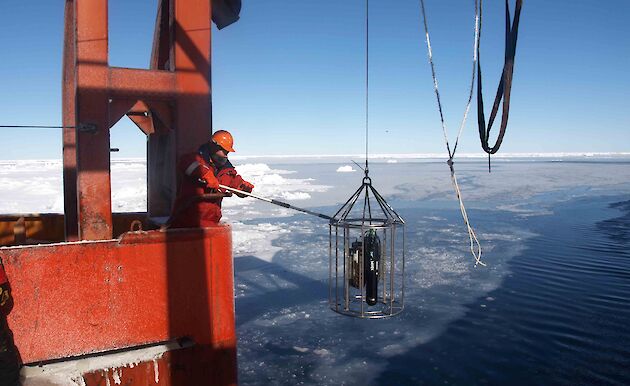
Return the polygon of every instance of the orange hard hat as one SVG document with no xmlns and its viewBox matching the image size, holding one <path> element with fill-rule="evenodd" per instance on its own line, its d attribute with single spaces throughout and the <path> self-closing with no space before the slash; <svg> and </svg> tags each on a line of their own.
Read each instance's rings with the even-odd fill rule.
<svg viewBox="0 0 630 386">
<path fill-rule="evenodd" d="M 228 152 L 236 152 L 233 148 L 233 138 L 231 134 L 227 131 L 223 130 L 217 130 L 212 136 L 212 141 Z"/>
</svg>

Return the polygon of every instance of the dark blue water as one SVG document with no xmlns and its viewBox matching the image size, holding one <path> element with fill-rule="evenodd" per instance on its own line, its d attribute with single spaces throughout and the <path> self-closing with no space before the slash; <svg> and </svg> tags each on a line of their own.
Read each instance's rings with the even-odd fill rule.
<svg viewBox="0 0 630 386">
<path fill-rule="evenodd" d="M 406 309 L 399 317 L 378 321 L 362 320 L 338 315 L 327 309 L 328 227 L 315 217 L 303 215 L 288 218 L 255 220 L 272 223 L 289 230 L 273 242 L 279 249 L 270 263 L 251 255 L 235 258 L 237 331 L 239 338 L 239 383 L 247 385 L 288 384 L 335 385 L 630 385 L 630 201 L 624 196 L 599 196 L 577 188 L 535 195 L 518 207 L 517 211 L 494 209 L 490 203 L 468 210 L 482 239 L 486 268 L 474 268 L 460 214 L 452 202 L 391 200 L 407 222 Z M 571 196 L 585 197 L 556 203 Z M 335 208 L 317 208 L 326 214 Z"/>
<path fill-rule="evenodd" d="M 526 248 L 508 263 L 511 272 L 497 289 L 487 294 L 495 301 L 489 302 L 485 298 L 466 305 L 466 314 L 452 322 L 439 337 L 386 360 L 385 368 L 373 383 L 381 385 L 441 385 L 630 385 L 630 201 L 611 202 L 611 197 L 572 201 L 555 206 L 552 214 L 528 219 L 527 226 L 538 235 L 526 241 Z"/>
</svg>

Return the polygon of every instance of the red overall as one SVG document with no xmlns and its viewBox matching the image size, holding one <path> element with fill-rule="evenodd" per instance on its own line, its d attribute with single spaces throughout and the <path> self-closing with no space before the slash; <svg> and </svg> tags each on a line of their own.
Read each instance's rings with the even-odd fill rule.
<svg viewBox="0 0 630 386">
<path fill-rule="evenodd" d="M 218 167 L 207 158 L 198 152 L 183 155 L 178 162 L 179 187 L 171 218 L 171 227 L 176 228 L 203 227 L 215 225 L 221 218 L 221 206 L 222 198 L 206 199 L 201 199 L 202 195 L 216 192 L 208 187 L 202 181 L 204 174 L 212 171 L 220 184 L 240 189 L 244 181 L 228 160 L 223 166 Z"/>
<path fill-rule="evenodd" d="M 4 270 L 2 263 L 0 261 L 0 318 L 4 313 L 3 306 L 7 304 L 10 298 L 10 293 L 8 283 L 8 279 Z"/>
<path fill-rule="evenodd" d="M 8 278 L 7 277 L 3 267 L 1 263 L 0 264 L 0 285 L 2 285 L 8 282 Z"/>
<path fill-rule="evenodd" d="M 21 384 L 19 381 L 19 372 L 20 368 L 18 356 L 12 337 L 11 332 L 7 324 L 6 317 L 12 306 L 12 303 L 9 289 L 8 278 L 0 261 L 0 385 L 6 385 L 17 386 Z"/>
</svg>

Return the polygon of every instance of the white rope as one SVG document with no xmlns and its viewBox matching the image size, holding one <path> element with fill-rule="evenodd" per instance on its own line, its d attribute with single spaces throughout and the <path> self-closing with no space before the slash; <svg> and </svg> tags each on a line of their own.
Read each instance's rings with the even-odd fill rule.
<svg viewBox="0 0 630 386">
<path fill-rule="evenodd" d="M 470 224 L 466 210 L 463 201 L 460 190 L 455 173 L 452 170 L 451 174 L 451 178 L 457 197 L 459 201 L 460 209 L 464 222 L 467 227 L 469 237 L 470 245 L 470 249 L 472 254 L 475 259 L 475 267 L 478 265 L 486 266 L 486 264 L 481 261 L 482 249 L 479 241 L 473 228 Z"/>
<path fill-rule="evenodd" d="M 464 128 L 470 108 L 474 89 L 475 75 L 475 68 L 477 60 L 477 49 L 479 42 L 479 7 L 478 0 L 475 0 L 475 29 L 473 49 L 473 55 L 472 72 L 469 96 L 464 113 L 456 139 L 454 148 L 451 150 L 448 138 L 447 128 L 444 117 L 438 85 L 429 33 L 424 0 L 420 0 L 422 14 L 429 60 L 433 79 L 434 91 L 436 96 L 442 129 L 449 157 L 448 163 L 451 173 L 451 178 L 454 189 L 459 202 L 460 210 L 469 235 L 471 253 L 475 259 L 475 266 L 480 265 L 485 266 L 486 264 L 481 261 L 482 249 L 473 227 L 470 224 L 469 220 L 455 173 L 453 163 L 459 140 Z"/>
</svg>

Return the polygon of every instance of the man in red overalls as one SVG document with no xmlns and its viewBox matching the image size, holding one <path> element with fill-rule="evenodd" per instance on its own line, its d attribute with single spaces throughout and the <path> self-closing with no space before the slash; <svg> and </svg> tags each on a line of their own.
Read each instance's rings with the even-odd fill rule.
<svg viewBox="0 0 630 386">
<path fill-rule="evenodd" d="M 14 345 L 11 333 L 6 322 L 6 316 L 10 310 L 12 304 L 8 280 L 1 261 L 0 262 L 0 386 L 19 386 L 19 371 L 20 367 L 18 361 L 17 352 Z"/>
<path fill-rule="evenodd" d="M 253 191 L 254 185 L 244 180 L 236 171 L 226 156 L 230 152 L 234 152 L 232 135 L 228 131 L 220 130 L 213 134 L 211 141 L 201 145 L 197 151 L 182 156 L 177 164 L 179 185 L 177 196 L 170 221 L 172 228 L 205 227 L 217 224 L 221 218 L 221 209 L 222 195 L 219 189 L 219 184 L 249 192 Z"/>
</svg>

